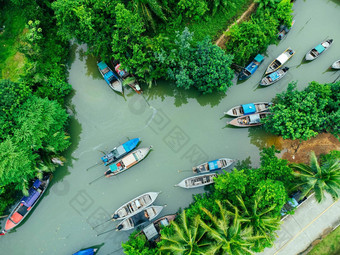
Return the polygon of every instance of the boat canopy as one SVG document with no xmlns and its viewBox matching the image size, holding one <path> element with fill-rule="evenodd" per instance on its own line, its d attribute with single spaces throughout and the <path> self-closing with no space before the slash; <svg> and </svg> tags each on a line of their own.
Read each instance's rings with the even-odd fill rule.
<svg viewBox="0 0 340 255">
<path fill-rule="evenodd" d="M 38 179 L 37 178 L 33 184 L 33 187 L 38 188 L 39 188 L 39 187 L 41 184 L 41 180 Z"/>
<path fill-rule="evenodd" d="M 111 171 L 112 172 L 119 170 L 118 169 L 117 164 L 112 164 L 114 165 L 110 165 L 109 168 Z"/>
<path fill-rule="evenodd" d="M 128 155 L 122 159 L 123 164 L 127 167 L 132 164 L 136 162 L 136 160 L 133 154 L 129 154 L 131 155 Z"/>
<path fill-rule="evenodd" d="M 326 49 L 320 44 L 316 46 L 315 49 L 318 53 L 321 53 Z"/>
<path fill-rule="evenodd" d="M 265 57 L 260 54 L 259 54 L 253 59 L 256 61 L 260 63 L 263 61 L 264 58 Z"/>
<path fill-rule="evenodd" d="M 110 81 L 114 80 L 118 80 L 117 79 L 113 72 L 110 70 L 110 71 L 104 74 L 104 79 L 110 83 Z"/>
<path fill-rule="evenodd" d="M 254 114 L 249 116 L 250 120 L 250 124 L 260 123 L 260 115 L 258 114 Z"/>
<path fill-rule="evenodd" d="M 124 145 L 119 145 L 121 146 L 118 146 L 116 150 L 117 152 L 117 156 L 125 154 L 126 152 L 130 152 L 128 151 L 124 148 Z"/>
<path fill-rule="evenodd" d="M 22 202 L 25 206 L 30 207 L 33 205 L 40 195 L 40 193 L 32 187 L 29 190 L 29 196 L 26 197 L 26 195 L 22 200 Z"/>
<path fill-rule="evenodd" d="M 139 142 L 139 138 L 135 138 L 131 140 L 130 140 L 123 144 L 123 146 L 126 152 L 128 152 L 135 148 Z"/>
<path fill-rule="evenodd" d="M 247 114 L 251 114 L 256 112 L 256 108 L 254 104 L 252 103 L 250 104 L 246 104 L 242 105 L 243 111 L 245 115 Z"/>
<path fill-rule="evenodd" d="M 166 219 L 161 220 L 160 222 L 161 226 L 165 227 L 166 226 L 170 225 L 170 221 L 169 223 L 168 219 L 164 218 Z"/>
<path fill-rule="evenodd" d="M 211 161 L 207 164 L 209 165 L 209 169 L 212 170 L 219 169 L 218 162 L 220 160 L 213 160 L 215 161 Z"/>
<path fill-rule="evenodd" d="M 100 70 L 103 70 L 108 67 L 106 63 L 104 62 L 100 62 L 97 64 Z"/>
<path fill-rule="evenodd" d="M 285 63 L 289 58 L 288 57 L 285 53 L 281 54 L 277 59 L 281 64 L 281 65 Z"/>
<path fill-rule="evenodd" d="M 272 80 L 273 81 L 274 81 L 279 78 L 279 76 L 278 72 L 275 72 L 269 75 L 269 76 Z"/>
<path fill-rule="evenodd" d="M 150 225 L 144 228 L 143 231 L 145 235 L 147 238 L 147 240 L 152 240 L 157 237 L 158 237 L 158 233 L 154 225 L 155 224 L 150 224 Z"/>
</svg>

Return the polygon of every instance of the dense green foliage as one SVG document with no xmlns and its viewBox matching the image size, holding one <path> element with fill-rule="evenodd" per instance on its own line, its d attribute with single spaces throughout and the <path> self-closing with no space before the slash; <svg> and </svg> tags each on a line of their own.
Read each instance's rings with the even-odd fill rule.
<svg viewBox="0 0 340 255">
<path fill-rule="evenodd" d="M 293 174 L 301 180 L 297 186 L 297 188 L 301 186 L 303 191 L 301 196 L 305 196 L 311 191 L 315 191 L 315 197 L 318 202 L 322 202 L 325 198 L 324 194 L 327 192 L 332 196 L 334 200 L 339 199 L 340 195 L 340 157 L 331 157 L 320 165 L 318 161 L 314 152 L 311 152 L 311 161 L 310 166 L 303 164 L 291 164 L 291 166 L 296 172 Z"/>
<path fill-rule="evenodd" d="M 308 254 L 311 255 L 338 255 L 340 252 L 340 227 L 338 227 L 334 230 L 324 238 L 323 238 L 321 242 L 316 245 Z"/>
<path fill-rule="evenodd" d="M 1 215 L 7 206 L 12 204 L 15 197 L 19 196 L 18 189 L 26 194 L 31 184 L 31 180 L 35 177 L 41 178 L 44 172 L 51 172 L 55 167 L 51 160 L 56 157 L 69 146 L 68 137 L 65 132 L 68 116 L 63 106 L 65 96 L 71 92 L 71 86 L 66 81 L 66 57 L 68 53 L 68 44 L 58 36 L 49 1 L 11 1 L 2 6 L 3 10 L 8 11 L 15 17 L 5 16 L 4 24 L 14 19 L 24 20 L 27 26 L 16 30 L 9 26 L 9 30 L 5 29 L 5 33 L 15 38 L 9 38 L 5 43 L 15 41 L 5 53 L 7 58 L 12 62 L 19 62 L 13 65 L 20 66 L 19 76 L 7 76 L 11 79 L 4 79 L 0 80 L 0 189 Z M 20 58 L 11 58 L 14 51 L 16 56 L 25 56 Z M 17 71 L 13 69 L 11 73 Z"/>
<path fill-rule="evenodd" d="M 284 24 L 288 26 L 292 23 L 292 3 L 288 0 L 276 1 L 272 0 L 270 1 L 261 0 L 256 12 L 251 16 L 250 20 L 233 26 L 227 34 L 230 38 L 226 45 L 227 52 L 234 55 L 234 62 L 239 65 L 243 66 L 248 63 L 249 59 L 261 52 L 265 52 L 268 46 L 277 40 L 277 32 L 280 25 Z"/>
<path fill-rule="evenodd" d="M 158 59 L 168 67 L 168 74 L 169 78 L 175 81 L 177 86 L 187 89 L 194 86 L 204 93 L 211 93 L 215 90 L 224 92 L 232 85 L 231 81 L 233 77 L 233 72 L 230 67 L 232 60 L 232 56 L 225 54 L 222 49 L 215 45 L 207 38 L 202 41 L 197 43 L 197 47 L 191 45 L 193 35 L 186 27 L 180 35 L 178 32 L 175 42 L 175 46 L 167 56 L 165 53 L 159 54 Z"/>
<path fill-rule="evenodd" d="M 320 84 L 316 82 L 311 82 L 308 87 L 301 91 L 297 91 L 295 82 L 288 85 L 287 91 L 277 95 L 275 99 L 274 98 L 275 105 L 270 108 L 272 115 L 269 115 L 264 121 L 266 130 L 274 134 L 282 136 L 285 139 L 296 139 L 307 140 L 321 132 L 327 131 L 337 135 L 340 134 L 340 107 L 339 103 L 340 97 L 340 82 L 328 84 Z"/>
</svg>

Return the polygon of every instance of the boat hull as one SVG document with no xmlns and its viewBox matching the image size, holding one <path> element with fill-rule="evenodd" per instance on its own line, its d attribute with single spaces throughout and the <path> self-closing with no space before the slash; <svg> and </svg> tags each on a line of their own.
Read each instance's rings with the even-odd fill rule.
<svg viewBox="0 0 340 255">
<path fill-rule="evenodd" d="M 335 61 L 332 65 L 332 68 L 338 70 L 340 70 L 340 60 Z"/>
<path fill-rule="evenodd" d="M 273 61 L 268 67 L 265 73 L 265 75 L 267 75 L 274 72 L 284 65 L 287 61 L 288 62 L 295 53 L 295 51 L 290 48 L 287 48 L 284 52 Z"/>
<path fill-rule="evenodd" d="M 203 163 L 195 167 L 193 167 L 193 172 L 196 173 L 208 173 L 212 171 L 215 171 L 227 168 L 228 167 L 235 162 L 235 160 L 227 158 L 222 158 L 214 161 L 211 161 Z M 211 163 L 214 163 L 214 165 L 216 161 L 217 165 L 218 166 L 211 167 Z"/>
<path fill-rule="evenodd" d="M 123 220 L 128 217 L 132 216 L 138 213 L 143 210 L 154 202 L 160 193 L 161 192 L 147 192 L 131 200 L 120 207 L 116 210 L 112 216 L 113 221 L 114 220 Z"/>
<path fill-rule="evenodd" d="M 104 79 L 111 89 L 117 92 L 122 93 L 123 93 L 123 88 L 122 81 L 115 75 L 111 69 L 107 64 L 103 62 L 99 62 L 98 64 L 97 62 L 98 69 Z M 111 77 L 114 77 L 114 81 L 113 79 L 109 80 L 110 79 L 107 79 Z M 110 77 L 108 77 L 105 75 L 109 73 L 110 75 Z"/>
<path fill-rule="evenodd" d="M 277 82 L 283 78 L 285 76 L 289 69 L 290 68 L 286 67 L 282 69 L 279 69 L 271 74 L 268 75 L 261 80 L 260 85 L 263 86 L 269 86 Z M 273 75 L 277 76 L 276 77 L 275 80 L 272 80 Z"/>
<path fill-rule="evenodd" d="M 217 175 L 216 173 L 211 173 L 213 174 L 207 174 L 189 177 L 181 181 L 179 184 L 175 185 L 176 186 L 188 189 L 192 188 L 196 188 L 205 186 L 214 183 L 214 178 L 218 176 Z"/>
<path fill-rule="evenodd" d="M 333 39 L 329 39 L 322 42 L 318 45 L 312 49 L 306 54 L 305 59 L 305 60 L 310 61 L 314 60 L 324 53 L 327 49 L 328 50 L 333 43 Z M 315 49 L 321 45 L 324 49 L 323 48 L 322 52 L 318 52 L 318 51 L 319 50 Z"/>
<path fill-rule="evenodd" d="M 245 115 L 243 110 L 242 105 L 240 105 L 232 108 L 223 114 L 228 115 L 233 117 L 237 117 Z M 272 104 L 269 102 L 255 102 L 257 103 L 253 103 L 255 107 L 255 111 L 252 113 L 257 113 L 261 112 L 268 111 L 269 107 Z"/>
<path fill-rule="evenodd" d="M 264 112 L 262 113 L 254 114 L 242 116 L 234 119 L 227 124 L 229 124 L 238 127 L 248 127 L 259 126 L 263 124 L 263 123 L 260 122 L 260 120 L 269 114 L 272 114 L 268 112 Z M 252 120 L 252 116 L 256 116 L 257 117 L 256 115 L 259 115 L 257 123 L 255 120 Z"/>
</svg>

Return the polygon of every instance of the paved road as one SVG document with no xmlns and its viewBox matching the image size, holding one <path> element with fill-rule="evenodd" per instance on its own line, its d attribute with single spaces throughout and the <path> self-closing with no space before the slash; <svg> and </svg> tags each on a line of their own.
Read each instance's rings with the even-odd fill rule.
<svg viewBox="0 0 340 255">
<path fill-rule="evenodd" d="M 315 240 L 321 236 L 324 230 L 333 226 L 340 221 L 340 199 L 334 202 L 331 197 L 327 194 L 327 199 L 322 204 L 317 203 L 314 196 L 311 197 L 296 210 L 294 215 L 290 215 L 284 220 L 280 230 L 277 231 L 278 237 L 273 247 L 269 249 L 268 248 L 263 252 L 259 254 L 264 255 L 295 255 L 303 251 Z"/>
</svg>

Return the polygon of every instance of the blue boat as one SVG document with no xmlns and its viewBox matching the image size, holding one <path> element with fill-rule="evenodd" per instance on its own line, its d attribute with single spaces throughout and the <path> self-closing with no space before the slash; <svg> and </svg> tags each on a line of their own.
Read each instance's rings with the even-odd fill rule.
<svg viewBox="0 0 340 255">
<path fill-rule="evenodd" d="M 255 103 L 243 104 L 232 108 L 228 111 L 223 113 L 226 115 L 229 115 L 235 117 L 239 117 L 243 115 L 247 115 L 255 113 L 259 113 L 261 112 L 268 111 L 269 106 L 273 105 L 272 104 L 271 102 L 257 102 Z"/>
<path fill-rule="evenodd" d="M 0 234 L 0 235 L 4 235 L 10 230 L 14 228 L 21 223 L 32 210 L 37 203 L 43 195 L 47 188 L 49 184 L 52 177 L 52 175 L 45 175 L 42 180 L 36 179 L 32 186 L 29 190 L 28 192 L 28 196 L 24 196 L 12 211 L 5 223 L 5 225 L 4 229 Z"/>
<path fill-rule="evenodd" d="M 105 166 L 106 166 L 121 158 L 131 151 L 136 148 L 140 140 L 139 138 L 134 138 L 117 147 L 116 147 L 113 149 L 108 153 L 102 157 L 101 158 Z"/>
<path fill-rule="evenodd" d="M 227 158 L 223 158 L 219 159 L 203 163 L 195 167 L 193 167 L 193 172 L 196 173 L 206 173 L 212 171 L 214 171 L 226 168 L 232 164 L 235 160 Z"/>
<path fill-rule="evenodd" d="M 258 68 L 263 61 L 264 60 L 264 56 L 260 54 L 258 54 L 254 59 L 247 67 L 243 69 L 239 76 L 239 80 L 244 80 L 249 78 Z"/>
<path fill-rule="evenodd" d="M 89 248 L 87 249 L 81 250 L 73 254 L 74 255 L 92 255 L 96 254 L 96 253 L 98 249 L 94 248 Z"/>
<path fill-rule="evenodd" d="M 101 62 L 97 63 L 98 68 L 104 79 L 110 87 L 111 88 L 115 91 L 122 93 L 123 93 L 123 86 L 121 81 L 113 72 L 108 66 L 105 62 Z"/>
</svg>

